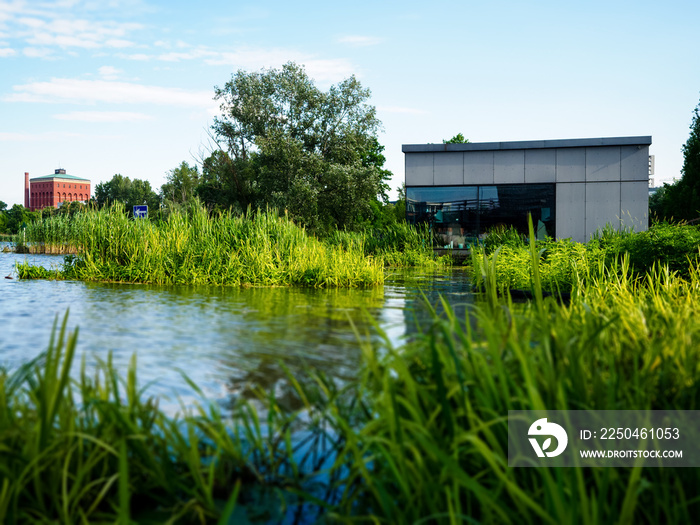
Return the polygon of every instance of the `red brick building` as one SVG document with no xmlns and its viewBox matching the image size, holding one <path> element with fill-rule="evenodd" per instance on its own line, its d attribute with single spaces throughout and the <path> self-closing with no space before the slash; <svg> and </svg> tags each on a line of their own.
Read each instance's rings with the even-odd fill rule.
<svg viewBox="0 0 700 525">
<path fill-rule="evenodd" d="M 33 211 L 42 209 L 46 207 L 58 207 L 61 203 L 77 201 L 86 202 L 90 199 L 91 191 L 91 184 L 90 180 L 67 174 L 65 169 L 55 169 L 55 174 L 29 179 L 29 174 L 25 172 L 25 207 Z"/>
</svg>

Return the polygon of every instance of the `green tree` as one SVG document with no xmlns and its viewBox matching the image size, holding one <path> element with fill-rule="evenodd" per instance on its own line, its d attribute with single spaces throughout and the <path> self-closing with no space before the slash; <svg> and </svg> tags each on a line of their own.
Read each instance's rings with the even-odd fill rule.
<svg viewBox="0 0 700 525">
<path fill-rule="evenodd" d="M 448 140 L 444 140 L 443 138 L 443 144 L 449 144 L 466 143 L 470 143 L 469 139 L 466 139 L 462 133 L 458 133 L 458 134 L 454 136 L 450 139 Z"/>
<path fill-rule="evenodd" d="M 652 213 L 656 212 L 660 218 L 672 218 L 686 220 L 697 219 L 700 215 L 700 102 L 694 110 L 690 127 L 691 133 L 682 148 L 684 159 L 680 180 L 671 185 L 664 185 L 664 192 L 649 205 Z"/>
<path fill-rule="evenodd" d="M 239 70 L 223 88 L 216 88 L 216 98 L 221 104 L 222 116 L 216 119 L 212 129 L 223 150 L 213 154 L 203 168 L 203 181 L 197 191 L 209 205 L 216 189 L 223 190 L 229 203 L 244 209 L 249 205 L 261 207 L 268 205 L 287 210 L 293 216 L 312 228 L 352 227 L 361 223 L 372 215 L 372 202 L 386 192 L 385 181 L 390 174 L 382 168 L 384 157 L 376 136 L 380 127 L 375 108 L 367 103 L 371 93 L 353 76 L 333 86 L 326 92 L 319 90 L 301 66 L 289 62 L 281 68 L 252 73 Z"/>
<path fill-rule="evenodd" d="M 95 202 L 100 207 L 112 204 L 116 202 L 120 202 L 124 204 L 128 213 L 131 213 L 134 205 L 148 204 L 149 208 L 149 214 L 156 213 L 160 208 L 160 198 L 151 187 L 150 182 L 137 179 L 132 180 L 119 174 L 115 174 L 111 180 L 96 185 L 95 190 Z"/>
<path fill-rule="evenodd" d="M 195 197 L 195 190 L 200 181 L 200 174 L 197 166 L 191 166 L 184 160 L 178 167 L 168 172 L 165 184 L 161 185 L 161 197 L 164 201 L 168 201 L 179 204 L 185 204 Z"/>
<path fill-rule="evenodd" d="M 22 227 L 27 225 L 28 223 L 38 219 L 41 215 L 41 212 L 37 211 L 33 212 L 19 204 L 15 204 L 8 210 L 4 211 L 4 221 L 5 233 L 14 234 L 18 233 Z"/>
</svg>

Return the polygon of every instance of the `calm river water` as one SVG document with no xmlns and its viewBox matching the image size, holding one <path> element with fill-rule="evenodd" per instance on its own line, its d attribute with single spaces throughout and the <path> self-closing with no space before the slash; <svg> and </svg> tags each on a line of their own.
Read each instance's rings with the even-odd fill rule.
<svg viewBox="0 0 700 525">
<path fill-rule="evenodd" d="M 13 368 L 46 350 L 54 321 L 69 312 L 68 327 L 79 327 L 78 354 L 86 354 L 89 363 L 113 353 L 113 360 L 120 371 L 125 372 L 132 354 L 137 354 L 139 383 L 152 382 L 148 392 L 164 397 L 164 407 L 177 408 L 176 397 L 188 402 L 195 395 L 178 370 L 183 371 L 200 386 L 208 398 L 226 405 L 233 399 L 248 392 L 249 384 L 275 390 L 277 398 L 285 398 L 286 384 L 280 363 L 293 368 L 304 365 L 315 367 L 340 380 L 356 376 L 360 360 L 359 343 L 352 327 L 353 322 L 360 332 L 376 339 L 377 335 L 366 315 L 371 315 L 394 343 L 399 343 L 427 315 L 421 292 L 435 305 L 439 293 L 445 296 L 464 316 L 464 305 L 471 301 L 468 278 L 461 269 L 439 274 L 397 273 L 390 275 L 385 285 L 367 290 L 324 290 L 301 288 L 257 288 L 107 284 L 61 281 L 19 281 L 13 270 L 16 261 L 26 261 L 47 267 L 60 266 L 63 256 L 41 256 L 0 253 L 0 367 Z"/>
</svg>

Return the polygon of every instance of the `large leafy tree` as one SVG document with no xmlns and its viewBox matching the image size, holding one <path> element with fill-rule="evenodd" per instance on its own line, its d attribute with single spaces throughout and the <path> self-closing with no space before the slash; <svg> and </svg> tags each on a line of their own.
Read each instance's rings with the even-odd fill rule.
<svg viewBox="0 0 700 525">
<path fill-rule="evenodd" d="M 333 86 L 326 92 L 320 90 L 301 67 L 289 62 L 281 68 L 252 72 L 238 71 L 225 86 L 215 91 L 222 113 L 215 121 L 212 129 L 221 149 L 204 162 L 202 183 L 197 191 L 208 204 L 224 204 L 216 200 L 216 190 L 223 191 L 230 203 L 244 209 L 249 205 L 263 207 L 267 205 L 287 210 L 291 215 L 313 228 L 352 227 L 371 216 L 373 202 L 386 191 L 385 181 L 390 174 L 382 168 L 384 158 L 377 137 L 380 125 L 375 108 L 368 103 L 370 92 L 353 76 Z"/>
<path fill-rule="evenodd" d="M 124 204 L 128 212 L 131 213 L 132 207 L 136 205 L 148 204 L 149 208 L 149 213 L 153 213 L 160 209 L 160 198 L 151 187 L 150 182 L 137 179 L 132 180 L 119 174 L 115 174 L 109 181 L 97 184 L 95 188 L 95 200 L 98 206 L 110 205 L 116 202 L 120 202 Z"/>
<path fill-rule="evenodd" d="M 650 201 L 650 211 L 661 218 L 668 218 L 672 217 L 676 219 L 691 220 L 700 217 L 700 102 L 694 110 L 690 128 L 691 132 L 682 149 L 684 157 L 681 179 L 672 185 L 664 185 L 663 192 L 657 197 Z"/>
<path fill-rule="evenodd" d="M 164 201 L 180 204 L 184 204 L 190 201 L 195 195 L 195 190 L 200 181 L 200 174 L 197 166 L 191 166 L 184 160 L 178 167 L 168 172 L 165 184 L 161 185 L 161 196 Z"/>
<path fill-rule="evenodd" d="M 19 204 L 15 204 L 9 210 L 5 204 L 5 209 L 2 210 L 2 225 L 4 233 L 15 234 L 19 232 L 22 227 L 27 225 L 28 223 L 38 219 L 41 215 L 41 212 L 37 211 L 33 212 Z"/>
</svg>

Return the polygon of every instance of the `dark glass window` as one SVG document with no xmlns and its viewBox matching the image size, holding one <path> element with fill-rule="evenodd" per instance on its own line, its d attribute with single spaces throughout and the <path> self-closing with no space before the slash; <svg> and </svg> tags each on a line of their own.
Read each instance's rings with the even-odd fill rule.
<svg viewBox="0 0 700 525">
<path fill-rule="evenodd" d="M 407 221 L 414 223 L 428 222 L 436 233 L 446 236 L 447 241 L 460 244 L 466 241 L 461 238 L 476 237 L 497 226 L 513 226 L 521 233 L 528 233 L 527 215 L 531 214 L 538 237 L 555 236 L 555 184 L 511 184 L 507 185 L 467 186 L 407 187 Z"/>
</svg>

